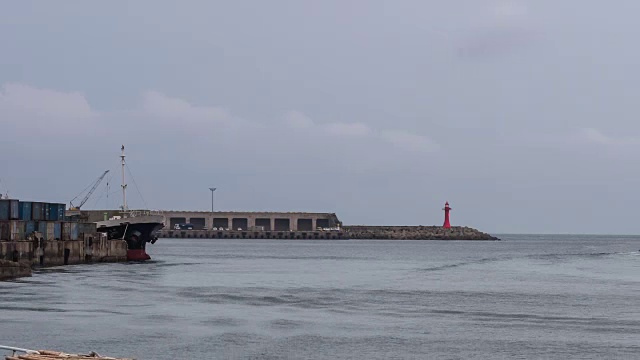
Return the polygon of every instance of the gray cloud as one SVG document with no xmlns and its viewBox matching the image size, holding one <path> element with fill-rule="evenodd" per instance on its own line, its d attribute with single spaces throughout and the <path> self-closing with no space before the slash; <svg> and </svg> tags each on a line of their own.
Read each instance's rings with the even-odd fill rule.
<svg viewBox="0 0 640 360">
<path fill-rule="evenodd" d="M 142 0 L 128 3 L 126 10 L 111 3 L 79 2 L 71 8 L 52 3 L 12 2 L 0 14 L 0 106 L 2 187 L 23 198 L 66 202 L 108 167 L 115 171 L 111 187 L 117 189 L 119 145 L 126 144 L 131 170 L 149 206 L 157 208 L 209 208 L 209 186 L 217 186 L 216 203 L 224 209 L 336 211 L 347 223 L 440 224 L 444 200 L 455 208 L 452 221 L 490 231 L 527 232 L 639 232 L 634 209 L 638 200 L 636 154 L 640 149 L 636 97 L 640 76 L 636 70 L 640 54 L 633 46 L 638 29 L 636 0 L 608 2 L 463 0 L 455 2 L 330 0 L 314 3 L 277 0 L 252 4 L 193 0 L 176 5 L 167 1 Z M 117 206 L 117 195 L 91 201 L 87 206 Z M 133 205 L 146 205 L 131 186 Z"/>
<path fill-rule="evenodd" d="M 331 136 L 332 139 L 338 139 L 341 137 L 359 137 L 372 139 L 377 142 L 390 144 L 400 149 L 408 151 L 431 152 L 436 151 L 440 148 L 434 141 L 423 135 L 417 134 L 413 134 L 405 130 L 391 129 L 377 130 L 371 128 L 363 122 L 333 122 L 317 124 L 310 118 L 302 113 L 296 110 L 288 112 L 285 116 L 285 120 L 291 127 L 300 129 L 301 128 L 306 129 L 315 134 L 325 134 Z"/>
</svg>

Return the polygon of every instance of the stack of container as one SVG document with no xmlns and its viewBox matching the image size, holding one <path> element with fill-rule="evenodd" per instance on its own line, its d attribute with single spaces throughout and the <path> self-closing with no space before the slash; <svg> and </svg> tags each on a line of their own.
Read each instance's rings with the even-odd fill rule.
<svg viewBox="0 0 640 360">
<path fill-rule="evenodd" d="M 95 233 L 96 229 L 95 224 L 91 223 L 88 224 L 68 221 L 65 216 L 66 204 L 56 203 L 20 201 L 16 199 L 0 199 L 0 240 L 24 240 L 31 234 L 35 232 L 41 233 L 44 238 L 48 240 L 75 240 L 82 239 L 84 233 Z"/>
</svg>

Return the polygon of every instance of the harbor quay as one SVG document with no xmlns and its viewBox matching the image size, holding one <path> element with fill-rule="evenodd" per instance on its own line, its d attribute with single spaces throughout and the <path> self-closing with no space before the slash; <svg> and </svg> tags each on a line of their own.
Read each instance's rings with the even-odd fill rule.
<svg viewBox="0 0 640 360">
<path fill-rule="evenodd" d="M 344 240 L 348 239 L 355 240 L 500 240 L 494 236 L 466 226 L 451 226 L 446 217 L 444 226 L 388 226 L 344 225 L 335 213 L 293 212 L 247 212 L 175 211 L 157 211 L 162 214 L 164 227 L 158 233 L 159 238 L 241 239 L 249 239 Z M 82 210 L 83 221 L 92 222 L 121 214 L 116 210 Z"/>
<path fill-rule="evenodd" d="M 164 210 L 157 213 L 162 214 L 164 227 L 161 233 L 173 230 L 187 229 L 198 231 L 237 231 L 296 232 L 310 232 L 319 229 L 337 228 L 343 225 L 335 213 L 287 212 L 221 212 L 199 211 L 180 211 Z M 120 210 L 82 210 L 83 221 L 91 222 L 100 221 L 108 217 L 120 215 Z"/>
<path fill-rule="evenodd" d="M 76 240 L 46 239 L 42 233 L 35 232 L 20 240 L 8 240 L 0 239 L 0 281 L 19 277 L 30 276 L 33 268 L 77 264 L 84 264 L 100 262 L 121 262 L 127 260 L 127 243 L 123 240 L 110 240 L 103 234 L 95 232 L 80 233 Z"/>
<path fill-rule="evenodd" d="M 15 199 L 0 199 L 0 280 L 6 280 L 31 275 L 32 267 L 42 267 L 99 262 L 115 262 L 127 260 L 127 242 L 119 239 L 109 239 L 106 234 L 98 231 L 95 223 L 87 223 L 79 222 L 66 216 L 66 204 L 26 201 Z"/>
</svg>

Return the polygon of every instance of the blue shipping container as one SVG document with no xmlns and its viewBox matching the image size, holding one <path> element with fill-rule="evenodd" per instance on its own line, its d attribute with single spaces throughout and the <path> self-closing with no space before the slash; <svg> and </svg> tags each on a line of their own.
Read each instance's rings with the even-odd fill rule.
<svg viewBox="0 0 640 360">
<path fill-rule="evenodd" d="M 27 221 L 32 220 L 32 202 L 20 202 L 19 209 L 19 216 L 20 220 Z"/>
<path fill-rule="evenodd" d="M 13 220 L 18 220 L 19 218 L 19 200 L 10 200 L 10 219 Z"/>
<path fill-rule="evenodd" d="M 62 239 L 62 230 L 61 232 L 62 226 L 60 222 L 56 222 L 54 225 L 54 237 L 57 241 L 58 240 Z"/>
<path fill-rule="evenodd" d="M 66 204 L 58 204 L 58 220 L 60 221 L 64 221 L 65 219 Z"/>
<path fill-rule="evenodd" d="M 10 201 L 8 200 L 0 200 L 0 220 L 9 220 L 10 214 Z"/>
<path fill-rule="evenodd" d="M 45 220 L 43 217 L 43 203 L 37 202 L 33 202 L 32 205 L 32 219 L 35 220 Z"/>
<path fill-rule="evenodd" d="M 50 203 L 43 203 L 43 205 L 45 212 L 44 216 L 44 220 L 50 220 Z"/>
<path fill-rule="evenodd" d="M 34 221 L 26 221 L 25 224 L 25 235 L 28 235 L 34 232 L 35 232 L 36 227 L 35 227 L 36 225 Z"/>
<path fill-rule="evenodd" d="M 39 221 L 38 224 L 38 233 L 39 231 L 46 240 L 47 228 L 47 222 L 45 221 Z"/>
<path fill-rule="evenodd" d="M 58 219 L 58 213 L 57 206 L 59 205 L 51 203 L 53 204 L 49 204 L 49 210 L 47 218 L 47 220 L 52 221 L 57 221 Z"/>
</svg>

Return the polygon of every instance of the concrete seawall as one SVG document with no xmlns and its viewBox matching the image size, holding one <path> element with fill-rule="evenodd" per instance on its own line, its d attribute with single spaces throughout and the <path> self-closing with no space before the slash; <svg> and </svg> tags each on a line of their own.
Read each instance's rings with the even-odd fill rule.
<svg viewBox="0 0 640 360">
<path fill-rule="evenodd" d="M 31 276 L 31 267 L 42 267 L 103 262 L 112 262 L 127 261 L 127 243 L 122 240 L 107 240 L 105 236 L 87 237 L 82 240 L 43 240 L 39 239 L 15 241 L 0 241 L 0 280 L 4 280 L 18 277 Z"/>
<path fill-rule="evenodd" d="M 335 213 L 286 212 L 234 212 L 218 211 L 214 212 L 200 211 L 182 211 L 164 210 L 159 212 L 163 215 L 163 222 L 166 230 L 175 230 L 175 226 L 181 224 L 190 224 L 194 230 L 201 230 L 226 229 L 238 231 L 239 228 L 245 231 L 258 228 L 272 232 L 287 232 L 291 231 L 308 232 L 314 232 L 318 227 L 325 228 L 340 226 L 341 222 Z M 83 221 L 92 222 L 103 220 L 107 217 L 124 214 L 119 211 L 111 210 L 81 210 L 80 217 Z"/>
</svg>

